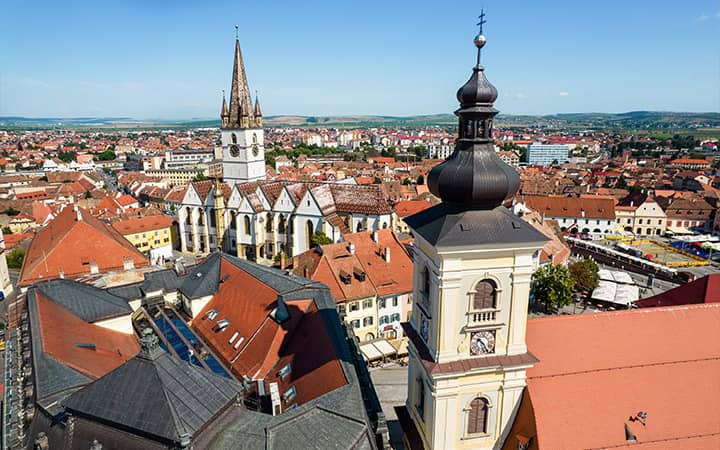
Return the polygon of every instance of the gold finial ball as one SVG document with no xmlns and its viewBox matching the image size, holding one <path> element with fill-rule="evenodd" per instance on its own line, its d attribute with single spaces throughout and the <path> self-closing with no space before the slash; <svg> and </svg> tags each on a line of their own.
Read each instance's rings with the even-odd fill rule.
<svg viewBox="0 0 720 450">
<path fill-rule="evenodd" d="M 478 34 L 474 39 L 474 43 L 476 47 L 480 49 L 481 48 L 485 45 L 487 41 L 486 37 L 482 34 Z"/>
</svg>

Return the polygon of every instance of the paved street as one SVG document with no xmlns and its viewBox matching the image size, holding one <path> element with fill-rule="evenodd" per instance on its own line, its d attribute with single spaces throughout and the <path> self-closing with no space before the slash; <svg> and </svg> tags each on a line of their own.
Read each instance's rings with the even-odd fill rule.
<svg viewBox="0 0 720 450">
<path fill-rule="evenodd" d="M 405 404 L 407 393 L 407 366 L 401 366 L 394 364 L 382 367 L 370 369 L 370 374 L 387 421 L 390 434 L 390 442 L 393 449 L 402 449 L 402 431 L 393 407 Z"/>
</svg>

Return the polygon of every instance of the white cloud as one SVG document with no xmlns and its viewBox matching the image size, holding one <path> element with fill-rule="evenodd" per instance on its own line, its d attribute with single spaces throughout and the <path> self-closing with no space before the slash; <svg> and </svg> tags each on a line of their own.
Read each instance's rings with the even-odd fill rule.
<svg viewBox="0 0 720 450">
<path fill-rule="evenodd" d="M 571 95 L 568 92 L 564 91 L 563 91 L 559 93 L 559 96 L 564 97 Z"/>
</svg>

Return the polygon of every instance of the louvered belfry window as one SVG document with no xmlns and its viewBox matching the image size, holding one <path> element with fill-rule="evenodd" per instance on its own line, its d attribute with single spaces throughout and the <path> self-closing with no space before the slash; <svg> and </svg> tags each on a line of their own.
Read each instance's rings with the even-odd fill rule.
<svg viewBox="0 0 720 450">
<path fill-rule="evenodd" d="M 488 401 L 483 398 L 479 397 L 472 400 L 470 405 L 470 409 L 468 417 L 468 424 L 467 433 L 470 434 L 487 433 L 487 423 Z"/>
<path fill-rule="evenodd" d="M 475 292 L 473 299 L 473 310 L 490 309 L 496 307 L 496 284 L 491 280 L 483 280 L 476 285 Z"/>
</svg>

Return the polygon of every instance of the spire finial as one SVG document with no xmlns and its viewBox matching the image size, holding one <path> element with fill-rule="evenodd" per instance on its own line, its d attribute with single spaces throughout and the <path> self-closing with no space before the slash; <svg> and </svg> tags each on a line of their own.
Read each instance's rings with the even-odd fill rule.
<svg viewBox="0 0 720 450">
<path fill-rule="evenodd" d="M 483 25 L 487 22 L 485 19 L 484 9 L 481 9 L 481 14 L 477 17 L 481 20 L 476 24 L 479 26 L 479 35 L 482 35 L 483 33 Z"/>
<path fill-rule="evenodd" d="M 223 101 L 225 98 L 225 91 L 223 88 L 222 93 Z"/>
<path fill-rule="evenodd" d="M 477 17 L 481 20 L 477 24 L 479 27 L 479 31 L 478 35 L 474 39 L 474 45 L 478 48 L 477 61 L 477 67 L 481 69 L 481 50 L 485 45 L 487 40 L 483 33 L 483 25 L 486 23 L 484 9 L 481 9 L 481 14 Z"/>
<path fill-rule="evenodd" d="M 239 40 L 239 36 L 238 32 L 239 26 L 237 25 L 235 25 L 235 32 L 236 40 Z"/>
</svg>

